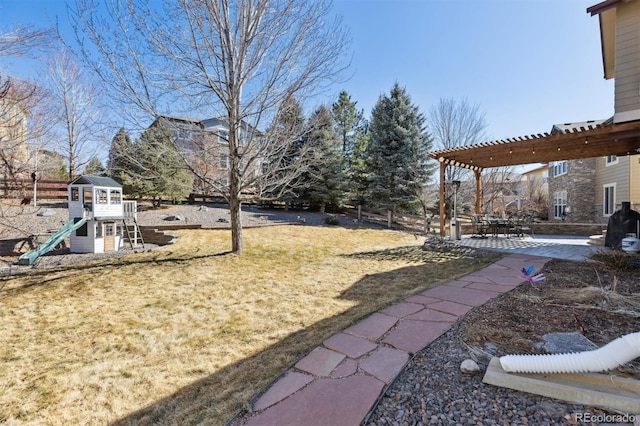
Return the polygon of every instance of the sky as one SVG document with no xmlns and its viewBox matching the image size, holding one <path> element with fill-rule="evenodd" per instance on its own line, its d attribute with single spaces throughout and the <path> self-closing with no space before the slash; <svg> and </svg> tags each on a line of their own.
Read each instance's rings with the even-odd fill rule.
<svg viewBox="0 0 640 426">
<path fill-rule="evenodd" d="M 441 99 L 465 100 L 478 106 L 485 116 L 488 141 L 547 132 L 554 124 L 607 118 L 613 115 L 613 80 L 604 80 L 602 63 L 598 16 L 592 17 L 585 10 L 599 0 L 334 0 L 332 12 L 341 17 L 350 34 L 350 63 L 345 79 L 318 97 L 318 103 L 333 103 L 340 90 L 346 90 L 368 118 L 380 95 L 389 92 L 395 82 L 406 88 L 412 100 L 427 117 Z M 58 22 L 62 35 L 70 33 L 64 0 L 0 0 L 0 31 L 19 23 L 48 28 Z M 9 62 L 2 58 L 0 68 L 25 78 L 37 76 L 38 71 L 17 61 Z"/>
</svg>

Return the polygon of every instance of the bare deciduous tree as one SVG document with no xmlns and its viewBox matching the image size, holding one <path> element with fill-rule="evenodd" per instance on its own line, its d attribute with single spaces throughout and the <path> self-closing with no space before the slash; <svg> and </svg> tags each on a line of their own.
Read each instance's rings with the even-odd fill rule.
<svg viewBox="0 0 640 426">
<path fill-rule="evenodd" d="M 243 132 L 243 126 L 256 130 L 263 130 L 273 119 L 278 107 L 291 95 L 303 100 L 322 84 L 336 77 L 346 40 L 339 21 L 328 21 L 329 3 L 323 0 L 186 0 L 154 2 L 139 0 L 113 0 L 100 9 L 94 0 L 78 0 L 74 12 L 78 41 L 89 41 L 92 46 L 84 45 L 82 51 L 87 64 L 91 65 L 116 98 L 155 118 L 169 114 L 200 114 L 206 117 L 223 117 L 228 124 L 228 194 L 232 233 L 232 252 L 243 251 L 240 212 L 243 191 L 252 191 L 256 186 L 262 161 L 278 157 L 267 151 L 282 149 L 269 141 L 269 136 L 256 131 Z"/>
<path fill-rule="evenodd" d="M 57 119 L 60 126 L 59 146 L 65 154 L 68 160 L 69 178 L 72 179 L 77 176 L 82 166 L 86 164 L 95 154 L 98 142 L 102 139 L 103 128 L 101 123 L 102 115 L 98 106 L 99 92 L 96 85 L 70 54 L 64 51 L 52 56 L 47 63 L 49 88 L 52 100 L 57 107 L 59 112 Z"/>
</svg>

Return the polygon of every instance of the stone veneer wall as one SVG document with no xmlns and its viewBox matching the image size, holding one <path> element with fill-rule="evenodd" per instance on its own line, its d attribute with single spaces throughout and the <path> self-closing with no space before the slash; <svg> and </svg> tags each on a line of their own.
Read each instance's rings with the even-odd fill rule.
<svg viewBox="0 0 640 426">
<path fill-rule="evenodd" d="M 549 217 L 549 221 L 561 221 L 554 218 L 554 210 L 553 205 L 555 192 L 565 190 L 567 191 L 567 206 L 571 207 L 571 212 L 566 219 L 567 222 L 594 223 L 595 213 L 595 182 L 596 158 L 588 158 L 580 160 L 569 160 L 567 166 L 567 173 L 558 177 L 553 176 L 553 168 L 550 168 L 549 175 L 549 206 L 550 204 Z"/>
</svg>

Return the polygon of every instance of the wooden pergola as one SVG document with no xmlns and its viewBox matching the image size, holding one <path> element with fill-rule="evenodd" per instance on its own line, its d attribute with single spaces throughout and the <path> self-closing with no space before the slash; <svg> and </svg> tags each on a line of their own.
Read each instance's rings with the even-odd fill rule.
<svg viewBox="0 0 640 426">
<path fill-rule="evenodd" d="M 445 236 L 445 172 L 446 166 L 452 166 L 470 169 L 474 172 L 476 184 L 476 200 L 475 209 L 477 214 L 481 214 L 482 196 L 482 185 L 481 174 L 484 169 L 488 168 L 536 163 L 549 163 L 555 161 L 569 160 L 613 155 L 622 156 L 640 153 L 640 121 L 616 124 L 607 121 L 602 124 L 573 127 L 548 133 L 513 138 L 431 152 L 429 156 L 440 163 L 440 235 Z"/>
</svg>

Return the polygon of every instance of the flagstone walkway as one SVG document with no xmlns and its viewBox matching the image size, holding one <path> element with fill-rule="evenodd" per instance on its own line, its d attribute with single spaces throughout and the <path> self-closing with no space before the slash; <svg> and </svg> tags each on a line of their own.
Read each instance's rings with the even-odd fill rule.
<svg viewBox="0 0 640 426">
<path fill-rule="evenodd" d="M 251 426 L 262 425 L 295 426 L 331 425 L 335 426 L 358 425 L 365 419 L 385 389 L 403 369 L 411 357 L 450 328 L 455 321 L 470 310 L 514 288 L 524 281 L 520 270 L 531 265 L 538 271 L 550 258 L 514 253 L 480 270 L 413 296 L 371 315 L 360 322 L 330 337 L 298 362 L 251 403 L 254 414 L 246 424 Z"/>
</svg>

